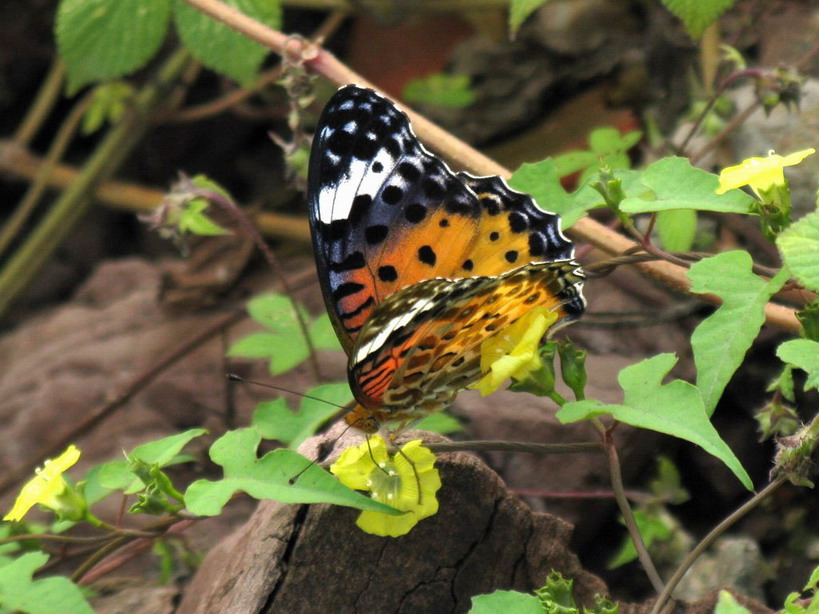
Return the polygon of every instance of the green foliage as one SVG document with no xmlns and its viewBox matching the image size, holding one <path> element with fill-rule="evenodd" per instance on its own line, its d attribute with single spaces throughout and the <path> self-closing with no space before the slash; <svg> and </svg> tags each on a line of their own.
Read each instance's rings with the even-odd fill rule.
<svg viewBox="0 0 819 614">
<path fill-rule="evenodd" d="M 288 297 L 278 294 L 269 294 L 256 297 L 248 302 L 248 310 L 252 319 L 267 328 L 269 332 L 261 332 L 253 333 L 235 342 L 228 350 L 228 355 L 255 359 L 264 358 L 269 359 L 269 370 L 272 375 L 283 373 L 302 363 L 309 355 L 309 347 L 301 332 L 293 304 Z M 314 346 L 318 349 L 338 349 L 338 343 L 334 335 L 329 334 L 331 329 L 326 320 L 326 316 L 321 316 L 309 329 Z M 308 317 L 303 308 L 299 307 L 304 317 Z"/>
<path fill-rule="evenodd" d="M 426 104 L 449 108 L 463 108 L 473 103 L 475 99 L 475 93 L 470 87 L 470 75 L 435 73 L 424 78 L 411 80 L 404 88 L 403 97 L 409 103 L 417 103 Z"/>
<path fill-rule="evenodd" d="M 701 37 L 707 27 L 713 23 L 726 11 L 734 5 L 735 0 L 661 0 L 662 4 L 671 12 L 682 20 L 690 36 L 696 39 Z"/>
<path fill-rule="evenodd" d="M 258 43 L 247 38 L 179 0 L 174 1 L 174 13 L 176 25 L 180 38 L 193 55 L 207 67 L 235 79 L 241 86 L 249 86 L 269 50 Z M 263 24 L 278 30 L 281 23 L 281 10 L 278 0 L 224 0 L 226 4 Z"/>
<path fill-rule="evenodd" d="M 509 10 L 509 27 L 512 38 L 514 38 L 522 23 L 536 10 L 550 0 L 511 0 Z"/>
<path fill-rule="evenodd" d="M 786 265 L 796 279 L 809 290 L 819 291 L 819 238 L 819 211 L 815 211 L 794 223 L 780 234 L 777 238 L 776 243 Z"/>
<path fill-rule="evenodd" d="M 656 227 L 663 246 L 667 251 L 689 251 L 694 243 L 697 227 L 697 215 L 694 210 L 684 209 L 673 209 L 658 212 L 657 216 Z"/>
<path fill-rule="evenodd" d="M 281 441 L 293 449 L 315 433 L 318 428 L 330 418 L 339 412 L 339 407 L 348 404 L 353 398 L 347 383 L 332 383 L 317 386 L 306 392 L 307 397 L 301 399 L 298 411 L 293 411 L 283 398 L 261 403 L 254 412 L 252 420 L 253 427 L 266 439 Z"/>
<path fill-rule="evenodd" d="M 718 176 L 693 167 L 686 158 L 670 157 L 658 160 L 641 172 L 640 183 L 651 192 L 643 189 L 641 194 L 627 193 L 627 197 L 620 203 L 620 209 L 627 213 L 640 213 L 681 209 L 693 209 L 707 211 L 749 214 L 755 199 L 740 190 L 731 190 L 721 195 L 714 193 L 719 186 Z"/>
<path fill-rule="evenodd" d="M 166 35 L 170 11 L 170 0 L 121 0 L 114 2 L 107 0 L 60 0 L 56 21 L 56 33 L 58 49 L 66 67 L 69 94 L 88 84 L 122 77 L 144 66 L 159 48 Z"/>
<path fill-rule="evenodd" d="M 115 81 L 95 87 L 91 103 L 83 118 L 82 130 L 83 134 L 90 134 L 98 130 L 107 122 L 113 124 L 118 122 L 125 112 L 128 100 L 134 95 L 134 88 L 128 83 L 121 81 Z"/>
<path fill-rule="evenodd" d="M 468 614 L 496 614 L 500 612 L 507 614 L 543 614 L 544 610 L 538 598 L 532 595 L 510 590 L 498 590 L 490 594 L 476 596 L 472 597 L 472 606 Z"/>
<path fill-rule="evenodd" d="M 819 342 L 807 339 L 788 340 L 777 348 L 777 356 L 786 363 L 789 363 L 803 370 L 807 373 L 807 379 L 804 386 L 805 390 L 813 388 L 819 389 Z"/>
<path fill-rule="evenodd" d="M 668 540 L 673 534 L 673 528 L 662 514 L 655 513 L 640 509 L 636 509 L 633 514 L 641 537 L 647 548 L 656 542 Z M 637 551 L 631 539 L 626 538 L 619 549 L 608 563 L 609 569 L 615 569 L 637 559 Z"/>
<path fill-rule="evenodd" d="M 250 84 L 268 51 L 265 47 L 243 36 L 178 0 L 61 0 L 58 8 L 56 30 L 59 53 L 66 66 L 69 93 L 73 93 L 87 84 L 123 77 L 145 66 L 158 50 L 166 36 L 173 6 L 173 16 L 179 37 L 192 54 L 206 66 L 246 86 Z M 281 25 L 281 10 L 278 0 L 226 0 L 226 4 L 270 27 L 277 28 Z"/>
<path fill-rule="evenodd" d="M 468 614 L 494 614 L 500 612 L 508 614 L 617 614 L 618 606 L 603 596 L 595 595 L 595 605 L 590 608 L 582 608 L 578 607 L 573 595 L 573 580 L 564 578 L 559 572 L 552 571 L 546 579 L 544 586 L 535 590 L 535 596 L 515 591 L 498 590 L 490 594 L 477 596 L 472 598 L 472 606 Z"/>
<path fill-rule="evenodd" d="M 565 191 L 560 183 L 560 178 L 553 160 L 548 159 L 541 162 L 532 164 L 524 162 L 509 180 L 509 184 L 512 188 L 529 194 L 540 204 L 548 210 L 560 214 L 563 229 L 570 228 L 592 208 L 604 206 L 605 202 L 601 198 L 600 194 L 588 185 L 581 186 L 575 192 L 570 194 Z"/>
<path fill-rule="evenodd" d="M 33 580 L 33 574 L 48 561 L 48 555 L 41 552 L 29 552 L 0 568 L 0 606 L 6 611 L 17 611 L 27 614 L 53 614 L 58 611 L 73 614 L 93 614 L 93 610 L 87 602 L 78 586 L 65 577 L 51 577 Z"/>
<path fill-rule="evenodd" d="M 694 443 L 725 463 L 748 490 L 753 488 L 752 482 L 739 461 L 711 424 L 698 389 L 687 382 L 675 380 L 664 386 L 661 382 L 677 361 L 673 354 L 661 354 L 623 369 L 619 374 L 618 381 L 625 393 L 623 405 L 609 405 L 596 400 L 586 400 L 567 403 L 557 412 L 557 418 L 563 423 L 571 423 L 605 414 L 625 423 L 674 436 Z"/>
<path fill-rule="evenodd" d="M 441 434 L 449 434 L 459 432 L 463 430 L 463 425 L 457 419 L 445 412 L 437 412 L 427 416 L 418 422 L 413 428 L 420 430 L 432 431 Z"/>
<path fill-rule="evenodd" d="M 714 610 L 714 614 L 750 614 L 750 611 L 739 603 L 733 595 L 733 594 L 726 590 L 720 590 L 718 597 L 717 603 Z"/>
<path fill-rule="evenodd" d="M 144 489 L 145 483 L 141 478 L 135 475 L 135 468 L 134 461 L 140 461 L 144 465 L 162 468 L 185 462 L 189 462 L 192 457 L 180 456 L 181 450 L 192 440 L 206 433 L 205 429 L 193 429 L 138 446 L 128 455 L 126 460 L 112 461 L 100 466 L 98 482 L 101 487 L 112 490 L 121 490 L 126 494 L 133 494 Z"/>
<path fill-rule="evenodd" d="M 708 416 L 712 414 L 729 380 L 739 366 L 765 320 L 764 307 L 767 302 L 782 286 L 787 279 L 787 271 L 781 271 L 772 279 L 766 282 L 752 273 L 752 261 L 750 255 L 743 251 L 730 251 L 708 258 L 693 264 L 687 276 L 692 280 L 691 291 L 698 293 L 710 293 L 719 296 L 723 302 L 717 311 L 700 323 L 692 335 L 691 341 L 697 372 L 697 382 Z"/>
<path fill-rule="evenodd" d="M 257 499 L 271 499 L 287 503 L 314 503 L 321 502 L 393 514 L 400 513 L 392 508 L 377 502 L 343 485 L 328 473 L 302 456 L 290 450 L 278 449 L 258 458 L 256 452 L 262 436 L 253 428 L 230 431 L 217 440 L 210 449 L 210 456 L 213 462 L 223 467 L 225 477 L 219 481 L 198 480 L 191 484 L 185 494 L 185 505 L 191 513 L 202 516 L 212 516 L 221 513 L 222 508 L 237 491 L 243 491 Z"/>
<path fill-rule="evenodd" d="M 584 184 L 604 166 L 612 170 L 628 169 L 632 166 L 627 152 L 642 139 L 642 132 L 634 131 L 623 135 L 614 127 L 601 127 L 593 130 L 589 135 L 589 150 L 575 150 L 554 157 L 555 168 L 559 176 L 564 177 L 582 171 L 578 184 Z"/>
</svg>

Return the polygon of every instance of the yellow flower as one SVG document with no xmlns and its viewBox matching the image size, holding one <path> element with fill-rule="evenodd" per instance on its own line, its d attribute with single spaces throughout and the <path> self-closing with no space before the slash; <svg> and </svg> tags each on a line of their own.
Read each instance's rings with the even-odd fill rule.
<svg viewBox="0 0 819 614">
<path fill-rule="evenodd" d="M 399 452 L 392 456 L 388 454 L 386 444 L 381 437 L 374 436 L 358 446 L 346 449 L 339 458 L 331 465 L 330 470 L 341 482 L 356 490 L 369 491 L 371 498 L 406 513 L 401 515 L 392 515 L 371 511 L 362 511 L 356 525 L 364 531 L 375 535 L 397 537 L 405 534 L 422 519 L 438 512 L 438 502 L 435 495 L 441 486 L 438 470 L 434 468 L 435 456 L 428 448 L 422 446 L 422 440 L 414 440 L 404 445 Z"/>
<path fill-rule="evenodd" d="M 780 186 L 785 184 L 784 167 L 799 164 L 804 158 L 815 153 L 815 149 L 809 148 L 783 157 L 771 151 L 767 157 L 756 157 L 748 158 L 738 165 L 726 168 L 722 170 L 719 177 L 720 185 L 716 192 L 718 194 L 723 194 L 729 190 L 748 185 L 759 195 L 761 191 L 769 190 L 773 186 Z"/>
<path fill-rule="evenodd" d="M 481 369 L 485 376 L 475 384 L 483 397 L 495 392 L 508 377 L 522 382 L 531 372 L 541 368 L 541 362 L 537 351 L 543 336 L 548 329 L 558 319 L 558 314 L 541 305 L 533 308 L 511 325 L 484 341 L 481 346 Z"/>
<path fill-rule="evenodd" d="M 36 471 L 36 476 L 25 485 L 20 492 L 11 511 L 3 517 L 4 521 L 20 521 L 35 504 L 39 504 L 51 509 L 58 510 L 64 506 L 58 498 L 66 491 L 67 485 L 62 475 L 65 471 L 76 463 L 80 456 L 80 451 L 72 444 L 60 456 L 55 459 L 45 461 L 43 468 Z"/>
</svg>

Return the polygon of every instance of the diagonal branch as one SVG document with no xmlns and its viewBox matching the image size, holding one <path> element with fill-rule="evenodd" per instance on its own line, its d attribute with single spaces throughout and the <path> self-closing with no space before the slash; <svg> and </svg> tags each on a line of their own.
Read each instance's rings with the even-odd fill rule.
<svg viewBox="0 0 819 614">
<path fill-rule="evenodd" d="M 286 53 L 302 57 L 311 69 L 337 84 L 355 83 L 377 89 L 364 78 L 347 67 L 325 49 L 292 38 L 262 24 L 217 0 L 183 0 L 183 1 L 224 24 L 280 54 Z M 438 153 L 473 172 L 485 175 L 498 175 L 507 178 L 511 175 L 509 171 L 409 108 L 399 104 L 410 118 L 416 132 L 422 140 Z M 637 243 L 587 217 L 580 220 L 567 232 L 572 238 L 584 241 L 611 255 L 616 255 L 634 247 Z M 665 261 L 643 262 L 636 265 L 640 270 L 668 286 L 686 293 L 690 293 L 690 282 L 685 274 L 688 269 Z M 765 308 L 766 323 L 790 332 L 797 332 L 801 327 L 792 309 L 769 302 Z M 711 295 L 697 295 L 708 303 L 719 304 L 719 299 Z"/>
</svg>

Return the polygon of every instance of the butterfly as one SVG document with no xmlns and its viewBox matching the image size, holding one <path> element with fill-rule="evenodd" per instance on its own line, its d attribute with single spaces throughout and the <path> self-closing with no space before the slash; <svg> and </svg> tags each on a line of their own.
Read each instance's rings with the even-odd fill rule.
<svg viewBox="0 0 819 614">
<path fill-rule="evenodd" d="M 366 432 L 375 432 L 386 422 L 399 421 L 404 425 L 448 406 L 460 390 L 480 379 L 480 344 L 539 304 L 557 312 L 559 319 L 553 329 L 577 319 L 586 309 L 581 287 L 585 276 L 575 261 L 573 245 L 561 232 L 559 215 L 539 209 L 531 196 L 512 190 L 500 176 L 479 177 L 463 172 L 455 173 L 439 158 L 426 150 L 413 132 L 408 117 L 390 101 L 372 90 L 349 84 L 339 89 L 326 105 L 317 125 L 310 158 L 308 178 L 309 216 L 320 285 L 333 326 L 348 357 L 348 377 L 357 405 L 345 418 L 348 423 Z"/>
</svg>

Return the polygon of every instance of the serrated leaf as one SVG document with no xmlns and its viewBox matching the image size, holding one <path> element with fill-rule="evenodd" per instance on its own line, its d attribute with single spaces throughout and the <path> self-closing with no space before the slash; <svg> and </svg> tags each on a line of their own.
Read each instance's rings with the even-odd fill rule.
<svg viewBox="0 0 819 614">
<path fill-rule="evenodd" d="M 511 0 L 509 10 L 509 20 L 510 36 L 514 39 L 520 27 L 527 18 L 536 10 L 551 0 Z"/>
<path fill-rule="evenodd" d="M 785 362 L 794 365 L 807 373 L 807 379 L 804 385 L 805 391 L 814 388 L 819 389 L 819 342 L 806 339 L 796 339 L 785 342 L 778 347 L 776 352 L 778 357 Z"/>
<path fill-rule="evenodd" d="M 690 441 L 722 461 L 749 490 L 753 488 L 752 482 L 741 464 L 710 422 L 702 399 L 697 388 L 687 382 L 675 380 L 665 386 L 661 383 L 678 359 L 672 354 L 661 354 L 623 369 L 617 378 L 625 394 L 624 403 L 620 405 L 608 405 L 594 399 L 565 403 L 557 413 L 557 417 L 563 424 L 575 422 L 608 413 L 618 420 L 638 427 L 652 430 Z"/>
<path fill-rule="evenodd" d="M 697 213 L 693 210 L 685 209 L 658 211 L 656 226 L 665 251 L 689 251 L 693 244 L 697 227 Z"/>
<path fill-rule="evenodd" d="M 544 610 L 538 598 L 530 594 L 507 590 L 498 590 L 490 594 L 476 596 L 472 597 L 472 605 L 468 614 L 544 614 Z"/>
<path fill-rule="evenodd" d="M 471 79 L 469 75 L 463 74 L 452 74 L 436 73 L 423 78 L 411 80 L 403 89 L 403 98 L 409 103 L 415 104 L 417 103 L 428 104 L 446 108 L 463 108 L 473 103 L 475 99 L 475 94 L 471 87 Z"/>
<path fill-rule="evenodd" d="M 754 199 L 740 190 L 731 190 L 719 196 L 715 192 L 719 185 L 719 180 L 717 176 L 697 168 L 692 167 L 687 159 L 678 157 L 668 157 L 651 164 L 642 174 L 641 183 L 653 192 L 655 199 L 649 200 L 629 195 L 620 203 L 620 210 L 629 213 L 639 213 L 679 209 L 694 209 L 707 211 L 750 214 Z"/>
<path fill-rule="evenodd" d="M 33 574 L 48 561 L 48 555 L 41 552 L 30 552 L 23 555 L 0 569 L 0 603 L 5 611 L 19 611 L 28 614 L 53 614 L 60 612 L 75 614 L 95 614 L 93 610 L 84 597 L 79 587 L 67 578 L 56 576 L 32 580 Z"/>
<path fill-rule="evenodd" d="M 164 467 L 180 462 L 179 453 L 190 441 L 206 433 L 206 429 L 196 428 L 135 447 L 128 457 L 134 459 L 138 459 L 149 465 L 156 465 Z M 109 489 L 122 490 L 127 494 L 132 494 L 145 488 L 143 482 L 129 470 L 129 464 L 127 460 L 108 462 L 101 466 L 98 480 L 101 486 Z"/>
<path fill-rule="evenodd" d="M 218 515 L 235 492 L 242 491 L 257 499 L 269 499 L 287 503 L 326 503 L 392 514 L 401 513 L 388 506 L 379 503 L 343 485 L 331 475 L 296 452 L 285 449 L 277 449 L 257 459 L 256 453 L 261 437 L 255 429 L 241 429 L 234 431 L 229 431 L 213 444 L 210 451 L 211 460 L 224 468 L 224 479 L 216 481 L 198 480 L 191 484 L 185 494 L 186 507 L 191 513 L 201 516 Z M 298 475 L 294 483 L 289 482 Z"/>
<path fill-rule="evenodd" d="M 695 39 L 700 38 L 707 27 L 713 23 L 726 11 L 734 5 L 735 0 L 661 0 L 668 10 L 682 20 L 690 36 Z"/>
<path fill-rule="evenodd" d="M 309 334 L 315 350 L 342 350 L 341 346 L 328 314 L 324 313 L 314 320 L 309 327 Z"/>
<path fill-rule="evenodd" d="M 156 52 L 166 35 L 170 10 L 170 0 L 62 0 L 59 5 L 56 20 L 56 36 L 59 53 L 65 64 L 69 95 L 87 84 L 121 77 L 141 68 Z"/>
<path fill-rule="evenodd" d="M 739 366 L 765 320 L 764 307 L 767 302 L 782 286 L 787 279 L 787 271 L 783 269 L 771 281 L 765 281 L 752 273 L 752 259 L 747 252 L 737 250 L 716 255 L 693 264 L 687 275 L 692 282 L 691 291 L 695 293 L 708 293 L 718 295 L 723 303 L 714 313 L 700 323 L 692 335 L 691 340 L 697 372 L 697 385 L 700 390 L 708 416 L 712 414 L 729 380 Z"/>
<path fill-rule="evenodd" d="M 174 19 L 180 38 L 193 55 L 207 67 L 233 79 L 243 86 L 249 86 L 256 74 L 263 60 L 270 50 L 258 43 L 247 38 L 179 0 L 175 0 Z M 223 0 L 226 4 L 261 23 L 275 29 L 280 29 L 281 21 L 281 8 L 278 0 Z"/>
<path fill-rule="evenodd" d="M 548 159 L 534 164 L 525 163 L 513 174 L 508 183 L 512 188 L 531 195 L 542 209 L 556 213 L 561 216 L 561 228 L 565 230 L 575 224 L 588 210 L 604 205 L 602 198 L 593 188 L 584 185 L 570 195 L 566 192 L 560 183 L 554 161 Z"/>
<path fill-rule="evenodd" d="M 780 233 L 776 240 L 777 245 L 785 263 L 793 275 L 805 288 L 815 291 L 819 291 L 819 210 L 805 216 Z"/>
<path fill-rule="evenodd" d="M 293 449 L 315 433 L 320 426 L 339 411 L 339 407 L 348 404 L 353 398 L 347 382 L 318 385 L 305 394 L 313 398 L 302 398 L 297 412 L 290 409 L 285 400 L 281 398 L 259 404 L 254 412 L 251 425 L 266 439 L 282 441 Z"/>
</svg>

